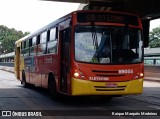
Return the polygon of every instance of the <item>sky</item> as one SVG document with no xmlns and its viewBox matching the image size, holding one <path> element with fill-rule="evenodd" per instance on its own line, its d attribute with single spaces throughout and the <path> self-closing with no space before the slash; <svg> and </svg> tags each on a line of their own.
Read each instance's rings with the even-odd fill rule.
<svg viewBox="0 0 160 119">
<path fill-rule="evenodd" d="M 29 32 L 33 32 L 38 29 L 61 17 L 69 13 L 78 9 L 79 5 L 78 3 L 72 3 L 54 2 L 49 1 L 31 0 L 0 0 L 0 25 L 4 25 L 10 28 L 15 28 L 16 30 L 20 30 L 24 32 L 29 31 Z M 152 22 L 151 23 L 150 25 L 151 29 L 156 27 L 159 26 L 160 26 L 160 18 L 157 22 L 157 20 Z"/>
<path fill-rule="evenodd" d="M 160 19 L 155 19 L 157 20 L 152 20 L 150 23 L 150 32 L 153 28 L 160 27 Z"/>
<path fill-rule="evenodd" d="M 69 13 L 78 9 L 79 4 L 77 3 L 71 3 L 55 2 L 49 1 L 31 0 L 0 0 L 0 25 L 4 25 L 10 28 L 15 28 L 16 30 L 20 30 L 24 32 L 26 31 L 33 32 L 38 29 L 61 17 Z"/>
</svg>

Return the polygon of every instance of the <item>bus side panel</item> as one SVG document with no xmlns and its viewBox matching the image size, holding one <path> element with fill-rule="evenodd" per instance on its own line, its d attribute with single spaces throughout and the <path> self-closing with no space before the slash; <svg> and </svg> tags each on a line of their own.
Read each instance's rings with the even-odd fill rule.
<svg viewBox="0 0 160 119">
<path fill-rule="evenodd" d="M 24 71 L 24 58 L 22 54 L 21 53 L 20 62 L 20 79 L 22 82 L 22 71 Z"/>
<path fill-rule="evenodd" d="M 15 54 L 14 61 L 14 69 L 16 78 L 18 79 L 17 76 L 17 65 L 16 56 Z"/>
<path fill-rule="evenodd" d="M 48 88 L 48 79 L 49 73 L 52 73 L 54 76 L 55 78 L 58 74 L 58 55 L 56 54 L 48 54 L 50 55 L 45 55 L 44 58 L 44 66 L 42 70 L 43 70 L 42 79 L 42 87 L 47 88 Z"/>
<path fill-rule="evenodd" d="M 29 71 L 25 71 L 25 76 L 27 84 L 28 83 L 30 83 L 30 75 Z"/>
<path fill-rule="evenodd" d="M 34 73 L 33 76 L 33 78 L 35 86 L 41 87 L 42 86 L 41 75 L 40 73 Z"/>
<path fill-rule="evenodd" d="M 41 88 L 42 84 L 41 74 L 40 70 L 41 72 L 40 67 L 42 67 L 44 66 L 40 66 L 40 56 L 36 56 L 35 59 L 35 73 L 33 75 L 33 79 L 31 80 L 34 80 L 34 84 L 37 86 L 40 86 Z M 42 62 L 42 64 L 43 64 L 43 63 Z"/>
<path fill-rule="evenodd" d="M 45 66 L 45 61 L 44 61 L 46 56 L 44 55 L 43 55 L 40 60 L 41 62 L 39 63 L 41 63 L 39 67 L 40 68 L 41 78 L 41 86 L 45 88 L 47 88 L 48 84 L 48 75 L 47 77 L 48 73 L 48 70 L 46 64 Z M 43 63 L 42 64 L 42 62 L 43 62 Z"/>
</svg>

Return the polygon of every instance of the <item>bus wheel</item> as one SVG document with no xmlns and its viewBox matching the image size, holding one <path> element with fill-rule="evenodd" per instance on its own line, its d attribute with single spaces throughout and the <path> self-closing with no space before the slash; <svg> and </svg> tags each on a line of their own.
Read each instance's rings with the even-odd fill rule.
<svg viewBox="0 0 160 119">
<path fill-rule="evenodd" d="M 26 82 L 25 72 L 23 70 L 22 75 L 22 79 L 21 84 L 22 84 L 24 88 L 27 88 L 29 84 Z"/>
<path fill-rule="evenodd" d="M 53 100 L 58 100 L 60 97 L 58 92 L 57 92 L 55 80 L 54 81 L 53 75 L 51 75 L 49 76 L 48 85 L 48 90 L 50 95 Z"/>
</svg>

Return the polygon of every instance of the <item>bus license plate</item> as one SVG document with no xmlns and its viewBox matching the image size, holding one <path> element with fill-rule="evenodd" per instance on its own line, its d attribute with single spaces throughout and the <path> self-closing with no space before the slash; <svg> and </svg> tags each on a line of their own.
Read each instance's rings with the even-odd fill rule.
<svg viewBox="0 0 160 119">
<path fill-rule="evenodd" d="M 116 83 L 109 83 L 105 85 L 107 86 L 105 87 L 110 88 L 117 88 L 118 87 Z"/>
</svg>

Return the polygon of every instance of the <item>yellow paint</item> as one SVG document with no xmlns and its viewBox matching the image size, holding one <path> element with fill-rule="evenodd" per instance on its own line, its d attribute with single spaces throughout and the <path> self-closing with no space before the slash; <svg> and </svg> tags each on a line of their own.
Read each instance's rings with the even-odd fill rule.
<svg viewBox="0 0 160 119">
<path fill-rule="evenodd" d="M 137 94 L 141 94 L 143 90 L 143 79 L 138 79 L 125 82 L 96 82 L 85 80 L 73 78 L 72 79 L 71 95 L 122 95 Z M 107 83 L 115 83 L 119 86 L 125 86 L 127 87 L 123 90 L 109 91 L 107 90 L 122 89 L 123 89 L 123 87 L 113 88 L 105 88 Z M 94 85 L 95 86 L 102 86 L 108 91 L 97 91 L 95 90 L 97 89 L 101 89 L 103 88 L 98 88 L 95 89 Z"/>
<path fill-rule="evenodd" d="M 24 57 L 22 55 L 20 58 L 20 71 L 24 70 Z"/>
</svg>

